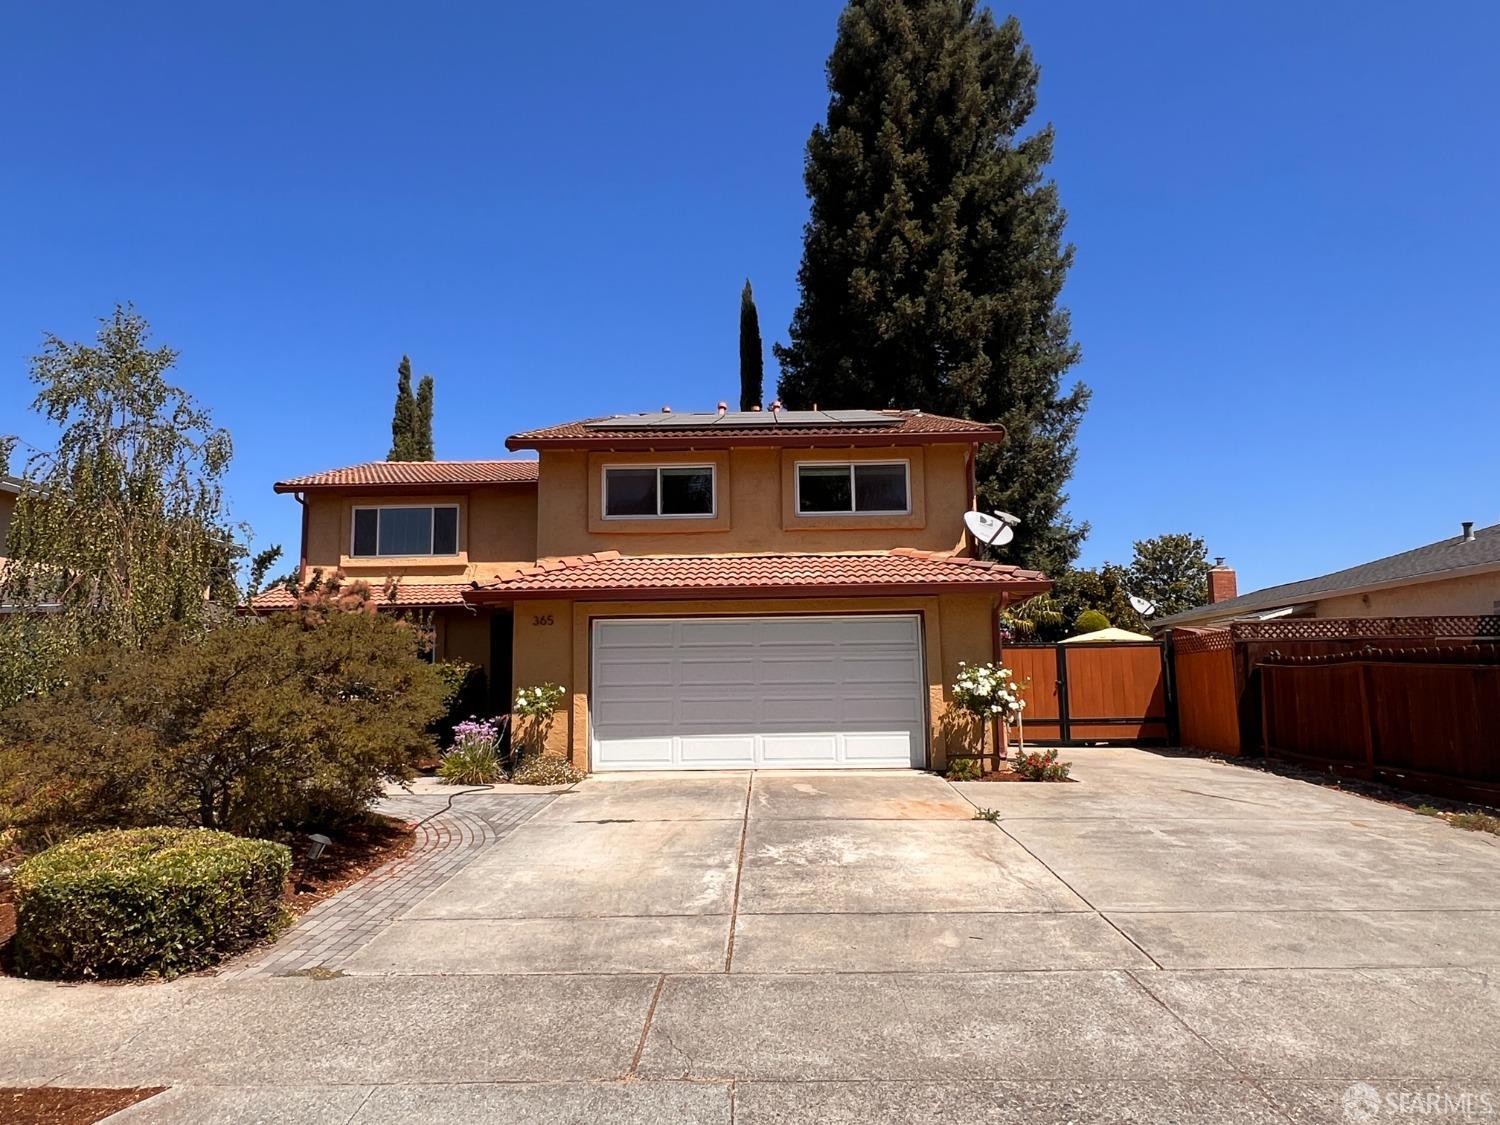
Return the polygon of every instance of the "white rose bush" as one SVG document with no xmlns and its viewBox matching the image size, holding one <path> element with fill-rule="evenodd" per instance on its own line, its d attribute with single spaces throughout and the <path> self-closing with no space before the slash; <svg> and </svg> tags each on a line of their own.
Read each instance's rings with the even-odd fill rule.
<svg viewBox="0 0 1500 1125">
<path fill-rule="evenodd" d="M 975 718 L 979 733 L 979 752 L 983 754 L 986 728 L 989 721 L 998 721 L 1008 728 L 1020 719 L 1025 708 L 1024 686 L 1016 681 L 1011 671 L 998 663 L 971 665 L 960 661 L 959 671 L 950 693 L 954 707 Z"/>
</svg>

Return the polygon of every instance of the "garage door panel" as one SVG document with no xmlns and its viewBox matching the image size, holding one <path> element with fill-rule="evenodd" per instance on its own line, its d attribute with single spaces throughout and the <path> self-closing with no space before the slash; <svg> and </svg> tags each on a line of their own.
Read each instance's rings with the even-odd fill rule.
<svg viewBox="0 0 1500 1125">
<path fill-rule="evenodd" d="M 673 685 L 674 663 L 669 660 L 653 660 L 643 659 L 627 661 L 612 658 L 609 662 L 601 664 L 596 689 L 605 688 L 663 687 L 669 688 Z"/>
<path fill-rule="evenodd" d="M 681 759 L 684 764 L 742 767 L 754 766 L 755 762 L 755 737 L 749 733 L 741 735 L 705 736 L 683 735 L 680 740 Z"/>
<path fill-rule="evenodd" d="M 797 617 L 596 621 L 593 632 L 595 680 L 591 697 L 595 765 L 600 769 L 880 766 L 905 767 L 925 761 L 927 691 L 919 620 L 913 616 Z"/>
</svg>

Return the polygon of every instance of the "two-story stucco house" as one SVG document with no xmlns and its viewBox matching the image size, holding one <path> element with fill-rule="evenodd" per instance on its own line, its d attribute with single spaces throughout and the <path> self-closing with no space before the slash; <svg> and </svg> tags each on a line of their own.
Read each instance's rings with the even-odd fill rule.
<svg viewBox="0 0 1500 1125">
<path fill-rule="evenodd" d="M 973 504 L 975 448 L 1004 438 L 999 428 L 911 411 L 730 412 L 652 413 L 586 420 L 513 435 L 507 449 L 537 453 L 536 460 L 369 464 L 283 481 L 275 486 L 304 503 L 302 566 L 396 585 L 393 605 L 433 612 L 438 656 L 484 664 L 500 711 L 514 688 L 552 680 L 567 687 L 570 702 L 552 728 L 552 747 L 590 770 L 940 766 L 946 761 L 946 696 L 960 664 L 994 659 L 996 610 L 1049 588 L 1042 574 L 970 558 L 962 517 Z M 258 610 L 291 603 L 288 592 L 274 589 L 255 601 Z"/>
</svg>

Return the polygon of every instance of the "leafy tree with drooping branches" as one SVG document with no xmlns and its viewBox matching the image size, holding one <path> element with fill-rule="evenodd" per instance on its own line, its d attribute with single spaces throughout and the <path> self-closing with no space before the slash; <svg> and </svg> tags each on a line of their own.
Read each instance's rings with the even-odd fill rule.
<svg viewBox="0 0 1500 1125">
<path fill-rule="evenodd" d="M 0 708 L 53 682 L 61 660 L 90 647 L 138 648 L 170 626 L 192 635 L 228 612 L 238 599 L 234 565 L 246 553 L 227 514 L 222 482 L 232 456 L 231 436 L 185 391 L 167 381 L 179 354 L 168 346 L 151 347 L 149 323 L 126 304 L 102 319 L 94 342 L 70 342 L 50 333 L 30 365 L 30 379 L 39 389 L 32 408 L 59 429 L 55 449 L 30 456 L 22 472 L 28 486 L 19 495 L 9 531 L 9 562 L 0 578 L 0 600 L 20 610 L 0 618 Z"/>
</svg>

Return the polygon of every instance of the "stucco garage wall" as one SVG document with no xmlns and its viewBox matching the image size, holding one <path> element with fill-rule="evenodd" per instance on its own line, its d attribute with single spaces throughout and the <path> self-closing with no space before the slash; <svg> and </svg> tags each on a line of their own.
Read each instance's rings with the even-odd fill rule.
<svg viewBox="0 0 1500 1125">
<path fill-rule="evenodd" d="M 937 769 L 946 764 L 947 750 L 943 719 L 947 706 L 947 686 L 956 677 L 959 660 L 976 663 L 994 659 L 992 622 L 996 600 L 988 594 L 946 594 L 929 597 L 768 599 L 608 602 L 518 601 L 515 616 L 515 662 L 517 687 L 530 686 L 549 680 L 569 688 L 568 703 L 558 714 L 547 745 L 553 753 L 566 753 L 574 763 L 588 769 L 588 695 L 591 623 L 597 617 L 648 616 L 713 616 L 799 614 L 920 613 L 923 619 L 931 744 L 930 764 Z"/>
</svg>

